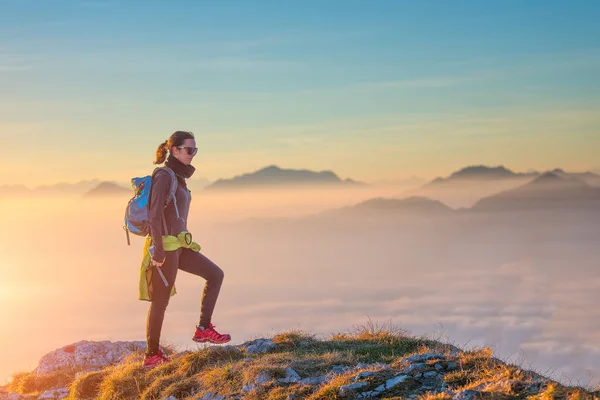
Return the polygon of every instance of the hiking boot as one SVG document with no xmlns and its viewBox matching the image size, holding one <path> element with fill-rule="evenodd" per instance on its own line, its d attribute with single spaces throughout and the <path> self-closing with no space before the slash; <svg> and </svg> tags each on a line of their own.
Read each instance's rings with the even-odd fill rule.
<svg viewBox="0 0 600 400">
<path fill-rule="evenodd" d="M 144 360 L 143 367 L 149 369 L 168 362 L 169 358 L 159 349 L 154 355 L 150 356 L 146 355 Z"/>
<path fill-rule="evenodd" d="M 221 334 L 216 331 L 211 323 L 206 329 L 200 325 L 197 326 L 195 333 L 192 339 L 196 342 L 201 343 L 208 342 L 216 344 L 222 344 L 230 341 L 231 339 L 230 334 Z"/>
</svg>

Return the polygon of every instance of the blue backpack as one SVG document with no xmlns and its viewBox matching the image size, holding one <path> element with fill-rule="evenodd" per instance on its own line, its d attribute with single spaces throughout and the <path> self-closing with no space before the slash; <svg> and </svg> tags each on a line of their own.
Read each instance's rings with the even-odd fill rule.
<svg viewBox="0 0 600 400">
<path fill-rule="evenodd" d="M 129 201 L 126 208 L 123 228 L 126 233 L 128 246 L 130 242 L 129 232 L 144 237 L 150 234 L 149 221 L 149 204 L 152 185 L 152 178 L 157 171 L 164 168 L 171 176 L 171 183 L 169 193 L 166 201 L 165 208 L 173 200 L 178 217 L 179 215 L 176 202 L 175 193 L 177 189 L 177 180 L 174 171 L 165 166 L 163 167 L 158 167 L 153 171 L 152 175 L 132 178 L 131 182 L 134 193 L 134 196 Z M 166 223 L 163 217 L 163 223 L 166 233 Z"/>
</svg>

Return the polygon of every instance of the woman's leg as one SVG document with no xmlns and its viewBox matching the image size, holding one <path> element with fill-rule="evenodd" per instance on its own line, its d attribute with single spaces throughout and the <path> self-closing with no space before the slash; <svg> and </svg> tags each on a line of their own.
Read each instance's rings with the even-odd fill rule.
<svg viewBox="0 0 600 400">
<path fill-rule="evenodd" d="M 146 355 L 151 356 L 158 352 L 160 338 L 165 312 L 170 299 L 170 294 L 176 278 L 181 250 L 166 252 L 166 259 L 164 264 L 160 267 L 169 285 L 165 287 L 164 283 L 156 269 L 157 267 L 153 267 L 151 286 L 153 291 L 152 298 L 147 318 L 146 330 L 147 346 Z"/>
<path fill-rule="evenodd" d="M 195 252 L 188 249 L 183 249 L 179 261 L 179 269 L 206 279 L 206 283 L 202 294 L 200 318 L 199 324 L 204 328 L 208 328 L 211 322 L 212 316 L 224 277 L 224 272 L 215 264 L 209 259 L 199 252 Z"/>
</svg>

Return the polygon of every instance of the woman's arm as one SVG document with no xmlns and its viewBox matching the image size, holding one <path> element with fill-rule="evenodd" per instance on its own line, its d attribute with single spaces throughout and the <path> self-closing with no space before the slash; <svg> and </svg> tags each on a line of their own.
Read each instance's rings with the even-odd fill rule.
<svg viewBox="0 0 600 400">
<path fill-rule="evenodd" d="M 164 250 L 162 241 L 164 210 L 167 198 L 168 191 L 171 181 L 171 177 L 166 171 L 158 170 L 153 177 L 149 208 L 149 217 L 150 233 L 155 249 L 153 258 L 156 262 L 160 263 L 164 261 L 166 256 Z"/>
</svg>

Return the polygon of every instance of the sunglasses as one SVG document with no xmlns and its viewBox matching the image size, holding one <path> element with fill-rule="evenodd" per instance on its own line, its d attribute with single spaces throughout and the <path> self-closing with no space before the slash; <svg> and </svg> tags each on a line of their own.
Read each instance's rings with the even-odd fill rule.
<svg viewBox="0 0 600 400">
<path fill-rule="evenodd" d="M 176 148 L 181 149 L 187 149 L 188 155 L 195 155 L 199 149 L 196 147 L 179 146 Z"/>
</svg>

